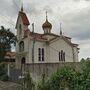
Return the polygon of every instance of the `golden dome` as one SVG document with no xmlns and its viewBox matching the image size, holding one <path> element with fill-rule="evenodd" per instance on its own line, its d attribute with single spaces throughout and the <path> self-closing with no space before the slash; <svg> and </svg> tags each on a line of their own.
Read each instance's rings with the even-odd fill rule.
<svg viewBox="0 0 90 90">
<path fill-rule="evenodd" d="M 47 28 L 52 29 L 52 24 L 49 22 L 48 22 L 47 18 L 45 22 L 42 26 L 43 29 Z"/>
</svg>

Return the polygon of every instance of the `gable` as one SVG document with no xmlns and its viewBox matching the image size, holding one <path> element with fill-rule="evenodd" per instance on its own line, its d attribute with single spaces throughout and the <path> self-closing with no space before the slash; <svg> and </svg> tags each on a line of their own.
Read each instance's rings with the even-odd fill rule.
<svg viewBox="0 0 90 90">
<path fill-rule="evenodd" d="M 25 13 L 23 12 L 19 12 L 16 24 L 16 28 L 15 26 L 16 30 L 18 25 L 20 19 L 21 19 L 23 24 L 26 25 L 30 25 L 29 21 Z"/>
<path fill-rule="evenodd" d="M 61 36 L 62 37 L 58 37 L 54 39 L 49 42 L 50 44 L 58 42 L 60 42 L 61 39 L 63 41 L 72 47 L 73 46 L 71 42 L 67 39 L 65 37 Z"/>
</svg>

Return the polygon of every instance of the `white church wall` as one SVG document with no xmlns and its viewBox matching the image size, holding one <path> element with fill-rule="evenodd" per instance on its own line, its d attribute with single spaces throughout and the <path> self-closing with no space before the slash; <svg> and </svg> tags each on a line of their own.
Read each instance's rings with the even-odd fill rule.
<svg viewBox="0 0 90 90">
<path fill-rule="evenodd" d="M 16 52 L 19 52 L 19 46 L 17 42 L 16 43 Z"/>
<path fill-rule="evenodd" d="M 51 35 L 44 35 L 43 37 L 48 39 L 49 40 L 56 37 L 57 36 Z"/>
<path fill-rule="evenodd" d="M 35 41 L 34 48 L 34 63 L 44 63 L 44 61 L 39 61 L 38 58 L 38 48 L 44 48 L 44 50 L 46 53 L 44 43 L 40 41 Z M 29 43 L 29 63 L 32 63 L 32 52 L 33 44 L 33 40 L 30 40 Z"/>
<path fill-rule="evenodd" d="M 73 62 L 73 56 L 72 47 L 66 42 L 62 39 L 60 39 L 55 42 L 51 43 L 50 47 L 53 47 L 51 48 L 50 49 L 50 63 L 51 61 L 54 62 L 59 62 L 59 51 L 63 50 L 65 53 L 65 62 Z"/>
<path fill-rule="evenodd" d="M 22 31 L 23 29 L 23 23 L 21 18 L 20 15 L 17 23 L 17 37 L 18 41 L 20 38 L 21 40 L 22 34 L 19 33 L 20 31 L 19 25 L 21 24 L 22 26 Z"/>
<path fill-rule="evenodd" d="M 46 52 L 45 45 L 42 41 L 39 41 L 35 42 L 35 47 L 34 51 L 35 49 L 34 53 L 35 57 L 35 62 L 38 63 L 44 63 L 45 61 L 39 61 L 38 58 L 38 48 L 42 48 L 40 49 L 44 48 L 44 60 L 46 59 Z"/>
<path fill-rule="evenodd" d="M 74 47 L 74 56 L 75 62 L 78 62 L 78 51 L 77 47 Z"/>
</svg>

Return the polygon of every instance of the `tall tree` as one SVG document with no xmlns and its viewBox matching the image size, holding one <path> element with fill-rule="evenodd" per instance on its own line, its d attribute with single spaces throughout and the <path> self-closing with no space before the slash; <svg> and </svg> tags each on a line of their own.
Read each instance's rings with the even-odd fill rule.
<svg viewBox="0 0 90 90">
<path fill-rule="evenodd" d="M 4 58 L 5 54 L 7 51 L 11 51 L 11 45 L 14 45 L 15 47 L 16 43 L 16 36 L 9 30 L 11 29 L 6 29 L 2 26 L 1 25 L 0 34 L 0 60 L 1 62 Z"/>
</svg>

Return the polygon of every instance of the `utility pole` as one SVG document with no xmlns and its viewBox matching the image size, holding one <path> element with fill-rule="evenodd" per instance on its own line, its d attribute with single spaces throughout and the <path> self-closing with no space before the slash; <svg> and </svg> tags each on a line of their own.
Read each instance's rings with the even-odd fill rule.
<svg viewBox="0 0 90 90">
<path fill-rule="evenodd" d="M 62 34 L 62 23 L 60 23 L 60 37 Z"/>
<path fill-rule="evenodd" d="M 32 27 L 33 37 L 33 41 L 32 52 L 32 63 L 34 63 L 34 55 L 35 43 L 34 31 L 34 23 L 32 23 Z"/>
</svg>

